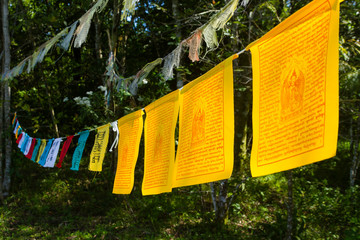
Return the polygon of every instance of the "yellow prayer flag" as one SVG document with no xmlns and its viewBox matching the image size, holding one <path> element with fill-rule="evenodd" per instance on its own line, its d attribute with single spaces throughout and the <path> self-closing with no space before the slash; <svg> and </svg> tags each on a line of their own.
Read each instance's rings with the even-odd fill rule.
<svg viewBox="0 0 360 240">
<path fill-rule="evenodd" d="M 251 168 L 252 176 L 260 176 L 290 169 L 326 159 L 335 156 L 336 152 L 338 127 L 338 50 L 339 20 L 339 0 L 314 0 L 291 16 L 258 40 L 247 47 L 252 52 L 253 80 L 253 145 L 251 157 Z"/>
<path fill-rule="evenodd" d="M 102 166 L 109 139 L 109 128 L 110 124 L 107 124 L 98 128 L 97 129 L 97 133 L 95 137 L 95 141 L 90 156 L 89 170 L 92 171 L 102 171 Z"/>
<path fill-rule="evenodd" d="M 159 99 L 146 107 L 145 108 L 146 114 L 144 136 L 145 147 L 144 170 L 144 177 L 142 187 L 142 195 L 158 194 L 164 192 L 171 192 L 172 188 L 173 170 L 175 154 L 175 131 L 179 109 L 179 89 Z"/>
<path fill-rule="evenodd" d="M 40 158 L 44 151 L 47 143 L 46 139 L 41 139 L 41 144 L 39 149 L 38 154 L 36 161 L 37 162 L 41 161 L 40 160 Z"/>
<path fill-rule="evenodd" d="M 116 174 L 114 182 L 113 193 L 116 194 L 130 194 L 133 188 L 134 182 L 134 171 L 138 156 L 139 146 L 141 138 L 143 127 L 143 110 L 139 110 L 135 112 L 127 115 L 118 120 L 119 137 L 118 152 L 118 158 Z"/>
<path fill-rule="evenodd" d="M 16 111 L 12 120 L 12 124 L 14 124 L 16 119 L 17 113 L 16 115 Z"/>
<path fill-rule="evenodd" d="M 233 168 L 234 121 L 233 88 L 233 71 L 232 62 L 236 55 L 234 55 L 225 60 L 202 76 L 188 84 L 181 90 L 180 101 L 179 130 L 179 143 L 176 156 L 174 182 L 173 187 L 185 186 L 215 181 L 230 178 Z"/>
<path fill-rule="evenodd" d="M 16 140 L 18 137 L 18 130 L 21 128 L 20 125 L 19 125 L 16 130 L 15 135 Z"/>
</svg>

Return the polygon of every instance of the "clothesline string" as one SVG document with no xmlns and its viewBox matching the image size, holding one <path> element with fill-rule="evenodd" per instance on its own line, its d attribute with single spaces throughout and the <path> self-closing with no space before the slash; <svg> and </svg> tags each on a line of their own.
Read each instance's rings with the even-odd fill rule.
<svg viewBox="0 0 360 240">
<path fill-rule="evenodd" d="M 246 48 L 242 50 L 237 53 L 236 54 L 236 55 L 240 55 L 246 51 Z"/>
</svg>

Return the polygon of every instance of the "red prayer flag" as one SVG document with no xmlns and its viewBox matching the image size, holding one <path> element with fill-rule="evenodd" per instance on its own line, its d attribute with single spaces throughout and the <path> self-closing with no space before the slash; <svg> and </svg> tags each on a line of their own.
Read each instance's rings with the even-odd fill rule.
<svg viewBox="0 0 360 240">
<path fill-rule="evenodd" d="M 32 141 L 29 152 L 28 153 L 25 157 L 29 159 L 33 158 L 32 157 L 33 151 L 36 144 L 36 138 L 33 138 Z"/>
<path fill-rule="evenodd" d="M 18 145 L 20 141 L 23 136 L 23 134 L 21 134 L 16 141 L 16 142 Z"/>
<path fill-rule="evenodd" d="M 68 136 L 66 141 L 64 143 L 62 150 L 61 150 L 59 162 L 56 165 L 56 167 L 61 168 L 63 160 L 66 154 L 71 143 L 74 136 L 73 134 L 72 136 Z"/>
</svg>

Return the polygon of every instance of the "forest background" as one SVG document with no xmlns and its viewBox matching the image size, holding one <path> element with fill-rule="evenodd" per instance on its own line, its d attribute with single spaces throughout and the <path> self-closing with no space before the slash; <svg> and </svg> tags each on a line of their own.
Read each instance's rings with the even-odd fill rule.
<svg viewBox="0 0 360 240">
<path fill-rule="evenodd" d="M 121 88 L 117 91 L 105 74 L 110 51 L 116 56 L 117 71 L 120 76 L 127 77 L 134 75 L 146 64 L 173 51 L 179 43 L 207 21 L 226 1 L 204 0 L 139 0 L 134 15 L 121 22 L 122 0 L 110 0 L 104 10 L 94 16 L 86 43 L 80 48 L 70 48 L 67 52 L 55 46 L 32 72 L 23 74 L 8 82 L 2 82 L 0 180 L 0 234 L 3 239 L 247 239 L 360 239 L 360 190 L 359 186 L 360 90 L 359 72 L 360 66 L 360 1 L 343 1 L 340 10 L 340 122 L 337 154 L 334 158 L 289 171 L 251 179 L 249 165 L 252 135 L 251 125 L 252 91 L 251 55 L 248 51 L 234 61 L 235 137 L 235 162 L 233 174 L 229 180 L 174 189 L 172 193 L 144 197 L 140 194 L 143 171 L 143 141 L 136 167 L 134 189 L 130 195 L 113 195 L 112 191 L 117 159 L 116 153 L 107 153 L 102 173 L 95 173 L 87 170 L 93 135 L 89 137 L 79 171 L 70 171 L 71 157 L 75 144 L 72 144 L 61 169 L 43 168 L 25 158 L 15 145 L 8 121 L 16 111 L 22 127 L 32 136 L 45 139 L 68 135 L 114 121 L 127 114 L 140 109 L 199 76 L 261 36 L 309 2 L 301 0 L 242 1 L 223 31 L 218 31 L 220 43 L 216 49 L 208 50 L 203 42 L 199 62 L 191 62 L 184 53 L 172 80 L 165 81 L 158 66 L 140 85 L 136 97 Z M 6 64 L 15 66 L 45 42 L 81 17 L 94 4 L 92 0 L 73 1 L 41 0 L 2 0 L 2 30 L 6 26 L 4 9 L 8 9 L 9 37 L 2 31 L 1 46 L 5 46 L 10 36 L 10 52 L 2 47 L 3 72 Z M 104 100 L 105 85 L 113 90 L 109 101 Z"/>
</svg>

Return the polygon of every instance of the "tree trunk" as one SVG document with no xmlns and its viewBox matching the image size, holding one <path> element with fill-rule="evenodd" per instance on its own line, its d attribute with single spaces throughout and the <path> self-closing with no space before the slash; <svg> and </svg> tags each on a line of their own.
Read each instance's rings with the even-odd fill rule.
<svg viewBox="0 0 360 240">
<path fill-rule="evenodd" d="M 2 193 L 5 198 L 9 193 L 10 188 L 11 184 L 11 176 L 10 172 L 11 166 L 11 122 L 10 109 L 11 89 L 7 80 L 4 84 L 4 96 L 3 107 L 4 111 L 3 116 L 4 116 L 3 127 L 5 139 L 5 157 L 4 174 L 2 186 Z M 3 67 L 3 73 L 9 72 L 10 68 L 10 63 L 11 59 L 10 50 L 10 38 L 9 29 L 8 14 L 9 16 L 8 7 L 8 0 L 1 0 L 2 16 L 2 29 L 4 54 Z"/>
<path fill-rule="evenodd" d="M 117 54 L 118 40 L 118 29 L 120 21 L 121 5 L 118 0 L 114 0 L 113 5 L 113 11 L 114 11 L 112 20 L 111 39 L 111 44 L 110 48 L 114 55 L 115 58 Z"/>
<path fill-rule="evenodd" d="M 59 138 L 59 132 L 57 122 L 55 115 L 54 109 L 52 105 L 52 101 L 50 92 L 48 88 L 49 88 L 47 82 L 46 78 L 45 80 L 45 87 L 46 93 L 48 97 L 48 102 L 50 113 L 54 127 L 54 130 L 56 134 L 57 138 Z"/>
<path fill-rule="evenodd" d="M 215 216 L 215 218 L 214 223 L 217 228 L 221 229 L 225 223 L 225 220 L 227 216 L 228 209 L 228 203 L 227 205 L 228 199 L 228 180 L 224 180 L 214 183 L 215 182 L 210 183 L 211 195 L 214 208 Z M 216 185 L 218 185 L 219 190 L 217 195 L 217 189 Z"/>
<path fill-rule="evenodd" d="M 248 130 L 249 132 L 248 123 L 250 117 L 250 113 L 251 91 L 245 90 L 246 91 L 235 92 L 235 99 L 239 104 L 234 105 L 238 108 L 235 111 L 237 122 L 237 127 L 236 132 L 240 133 L 239 139 L 235 142 L 241 146 L 237 150 L 237 156 L 239 160 L 239 171 L 241 178 L 245 178 L 245 167 L 247 163 L 248 159 Z M 234 136 L 237 138 L 239 136 Z"/>
<path fill-rule="evenodd" d="M 111 32 L 110 41 L 110 52 L 112 52 L 114 57 L 114 64 L 116 64 L 117 51 L 118 47 L 118 28 L 120 24 L 121 4 L 118 0 L 114 0 L 113 5 L 113 9 L 114 13 L 113 15 Z M 113 112 L 115 116 L 116 104 L 113 99 L 112 91 L 115 91 L 115 87 L 113 83 L 108 80 L 106 84 L 107 87 L 110 92 L 110 103 L 106 105 L 109 109 L 113 109 Z M 116 173 L 118 157 L 118 151 L 114 150 L 111 155 L 112 159 L 110 168 L 111 168 L 113 173 Z M 110 141 L 113 142 L 115 138 L 115 134 L 111 134 Z M 120 69 L 124 69 L 122 70 L 125 71 L 125 54 L 123 54 L 122 58 L 124 58 L 124 64 L 123 62 L 124 67 Z M 108 119 L 112 117 L 108 115 Z M 120 73 L 124 75 L 125 72 Z"/>
<path fill-rule="evenodd" d="M 228 185 L 228 181 L 227 179 L 225 180 L 220 181 L 219 188 L 218 206 L 218 210 L 216 218 L 216 223 L 220 224 L 219 225 L 219 226 L 223 226 L 225 222 L 225 220 L 227 216 L 227 201 Z"/>
<path fill-rule="evenodd" d="M 176 24 L 175 30 L 177 43 L 178 42 L 181 40 L 182 36 L 180 26 L 181 25 L 179 17 L 179 10 L 178 12 L 179 5 L 178 0 L 172 0 L 172 7 L 173 17 L 175 21 L 175 26 Z M 176 72 L 177 89 L 183 87 L 183 82 L 182 77 L 180 72 Z"/>
<path fill-rule="evenodd" d="M 96 58 L 99 60 L 103 58 L 101 44 L 101 24 L 99 20 L 98 14 L 96 14 L 94 18 L 95 19 L 94 23 L 95 27 L 95 44 Z"/>
<path fill-rule="evenodd" d="M 291 240 L 293 239 L 294 219 L 294 211 L 293 192 L 293 174 L 292 170 L 290 170 L 286 172 L 286 176 L 288 181 L 288 196 L 286 206 L 287 204 L 287 228 L 285 240 Z"/>
<path fill-rule="evenodd" d="M 353 122 L 354 121 L 351 121 L 350 132 L 351 141 L 352 159 L 350 170 L 350 187 L 353 187 L 355 184 L 358 169 L 360 161 L 359 160 L 359 154 L 358 150 L 359 148 L 360 128 L 360 116 L 358 116 L 356 122 L 356 131 L 354 131 Z"/>
<path fill-rule="evenodd" d="M 248 43 L 251 43 L 252 41 L 251 37 L 252 27 L 253 13 L 254 12 L 250 11 L 248 17 L 248 22 L 249 20 L 248 25 Z"/>
<path fill-rule="evenodd" d="M 243 104 L 239 105 L 235 104 L 235 112 L 236 126 L 234 126 L 236 130 L 242 133 L 241 139 L 238 139 L 235 135 L 234 143 L 237 149 L 233 152 L 238 156 L 234 159 L 238 160 L 239 155 L 241 160 L 244 160 L 247 158 L 247 124 L 249 112 L 249 102 L 250 96 L 247 91 L 235 91 L 235 99 L 241 99 L 239 102 Z M 210 183 L 211 190 L 211 194 L 214 207 L 215 215 L 215 221 L 216 227 L 221 228 L 224 226 L 228 211 L 235 197 L 238 193 L 239 187 L 243 184 L 245 180 L 240 181 L 235 188 L 231 197 L 228 197 L 229 189 L 229 180 L 223 180 L 216 183 Z M 232 25 L 232 30 L 235 34 L 235 39 L 238 39 L 237 35 L 238 33 L 238 27 L 237 23 Z M 234 41 L 232 47 L 234 52 L 239 52 L 239 42 Z M 235 71 L 234 76 L 234 81 L 238 84 L 240 77 Z M 243 177 L 244 173 L 244 161 L 240 165 L 241 176 Z M 239 62 L 238 60 L 233 63 L 233 69 L 238 68 Z M 234 14 L 234 20 L 238 14 L 236 11 Z M 216 185 L 219 188 L 217 193 Z M 240 153 L 238 147 L 240 144 Z"/>
<path fill-rule="evenodd" d="M 351 162 L 350 166 L 349 177 L 349 182 L 350 188 L 352 185 L 353 173 L 352 162 L 353 164 L 354 154 L 354 144 L 355 140 L 354 139 L 354 135 L 353 116 L 350 116 L 349 136 L 350 138 L 350 150 L 349 148 L 350 157 L 349 157 Z"/>
<path fill-rule="evenodd" d="M 216 217 L 217 213 L 217 199 L 216 195 L 215 186 L 214 182 L 211 182 L 210 184 L 211 196 L 213 204 L 215 215 Z"/>
<path fill-rule="evenodd" d="M 4 154 L 3 139 L 4 133 L 3 129 L 4 109 L 3 103 L 4 103 L 3 84 L 1 84 L 0 87 L 0 95 L 1 97 L 0 102 L 1 100 L 0 109 L 0 202 L 4 201 L 3 200 L 3 176 L 4 169 L 3 171 L 3 160 Z"/>
</svg>

